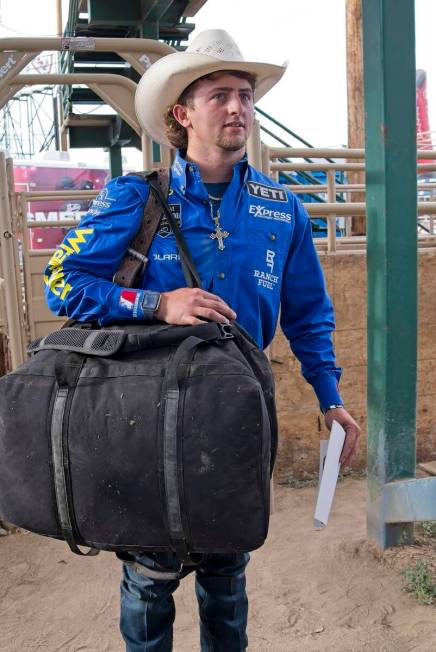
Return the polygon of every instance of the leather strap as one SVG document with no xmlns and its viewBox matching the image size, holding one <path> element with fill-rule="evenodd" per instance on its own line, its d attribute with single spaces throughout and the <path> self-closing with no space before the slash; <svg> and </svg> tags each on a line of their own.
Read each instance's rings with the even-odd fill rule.
<svg viewBox="0 0 436 652">
<path fill-rule="evenodd" d="M 162 214 L 161 206 L 151 190 L 151 184 L 149 195 L 144 207 L 143 217 L 140 228 L 125 255 L 119 268 L 112 279 L 114 283 L 123 287 L 134 287 L 138 283 L 148 261 L 147 256 L 148 251 L 154 236 L 158 228 Z M 168 196 L 169 180 L 169 169 L 160 169 L 152 172 L 145 172 L 131 173 L 132 175 L 137 176 L 149 182 L 153 181 L 153 186 L 158 188 L 164 197 Z"/>
<path fill-rule="evenodd" d="M 67 420 L 72 398 L 76 386 L 85 360 L 84 356 L 74 353 L 66 353 L 62 351 L 57 355 L 55 363 L 55 371 L 57 387 L 52 414 L 50 432 L 54 485 L 59 523 L 63 537 L 73 553 L 83 556 L 96 556 L 100 551 L 92 547 L 85 553 L 78 547 L 75 537 L 74 512 L 71 485 L 70 472 Z"/>
<path fill-rule="evenodd" d="M 201 288 L 201 280 L 180 228 L 171 211 L 166 200 L 169 186 L 169 172 L 166 168 L 150 172 L 130 173 L 133 175 L 138 176 L 149 183 L 150 191 L 144 210 L 143 217 L 140 228 L 127 251 L 121 264 L 113 279 L 114 283 L 123 287 L 138 287 L 148 261 L 147 255 L 149 248 L 159 226 L 163 211 L 175 237 L 180 256 L 183 273 L 188 287 L 196 287 Z"/>
<path fill-rule="evenodd" d="M 186 282 L 188 287 L 201 288 L 201 280 L 197 271 L 195 265 L 183 235 L 179 226 L 169 208 L 166 200 L 160 188 L 154 179 L 150 179 L 149 183 L 167 218 L 175 237 L 181 260 L 182 268 Z"/>
</svg>

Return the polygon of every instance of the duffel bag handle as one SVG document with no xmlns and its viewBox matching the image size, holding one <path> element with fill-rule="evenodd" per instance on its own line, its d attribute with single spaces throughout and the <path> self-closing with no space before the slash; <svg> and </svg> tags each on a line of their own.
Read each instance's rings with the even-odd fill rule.
<svg viewBox="0 0 436 652">
<path fill-rule="evenodd" d="M 139 333 L 129 333 L 122 348 L 123 352 L 137 351 L 147 349 L 181 344 L 185 340 L 190 337 L 196 337 L 206 342 L 208 341 L 229 339 L 234 337 L 230 325 L 213 322 L 209 322 L 200 325 L 171 327 L 159 331 Z"/>
<path fill-rule="evenodd" d="M 146 349 L 179 344 L 188 337 L 195 336 L 205 341 L 218 340 L 233 338 L 233 334 L 230 325 L 213 322 L 192 326 L 175 326 L 153 331 L 145 328 L 143 332 L 131 333 L 116 329 L 103 329 L 97 330 L 77 328 L 64 328 L 33 341 L 28 348 L 28 352 L 35 353 L 42 350 L 62 350 L 79 353 L 89 356 L 107 357 L 120 353 L 134 352 Z"/>
</svg>

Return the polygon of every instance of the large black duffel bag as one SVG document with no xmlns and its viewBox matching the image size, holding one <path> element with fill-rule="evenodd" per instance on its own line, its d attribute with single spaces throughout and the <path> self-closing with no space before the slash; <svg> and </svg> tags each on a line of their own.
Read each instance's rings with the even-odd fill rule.
<svg viewBox="0 0 436 652">
<path fill-rule="evenodd" d="M 238 324 L 220 325 L 213 322 L 191 327 L 171 326 L 156 323 L 113 327 L 104 329 L 68 328 L 52 333 L 32 344 L 35 355 L 18 369 L 0 379 L 0 518 L 37 533 L 65 540 L 76 553 L 78 544 L 105 550 L 176 550 L 182 557 L 191 552 L 204 553 L 253 550 L 263 543 L 268 530 L 270 474 L 276 450 L 276 427 L 272 374 L 267 358 Z"/>
</svg>

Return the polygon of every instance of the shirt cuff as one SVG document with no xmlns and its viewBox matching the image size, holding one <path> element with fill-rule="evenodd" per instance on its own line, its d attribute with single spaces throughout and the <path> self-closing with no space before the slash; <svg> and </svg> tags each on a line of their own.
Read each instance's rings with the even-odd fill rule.
<svg viewBox="0 0 436 652">
<path fill-rule="evenodd" d="M 114 302 L 113 309 L 114 313 L 113 318 L 116 319 L 141 321 L 153 319 L 148 312 L 146 315 L 142 306 L 144 296 L 148 291 L 125 288 L 117 288 L 117 291 L 114 297 Z"/>
<path fill-rule="evenodd" d="M 328 406 L 333 405 L 344 404 L 340 394 L 337 380 L 335 376 L 331 375 L 324 375 L 318 377 L 312 384 L 320 404 L 321 409 L 325 410 Z"/>
</svg>

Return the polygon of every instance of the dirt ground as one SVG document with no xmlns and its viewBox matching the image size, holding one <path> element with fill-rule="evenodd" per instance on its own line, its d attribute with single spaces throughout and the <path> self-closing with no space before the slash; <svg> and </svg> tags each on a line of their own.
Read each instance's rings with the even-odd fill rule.
<svg viewBox="0 0 436 652">
<path fill-rule="evenodd" d="M 365 481 L 349 478 L 339 484 L 329 525 L 325 531 L 315 531 L 312 524 L 316 488 L 293 489 L 276 486 L 276 509 L 271 521 L 270 535 L 265 547 L 253 553 L 247 574 L 250 605 L 249 632 L 249 652 L 410 652 L 430 652 L 436 650 L 436 611 L 434 607 L 420 605 L 402 590 L 402 579 L 397 570 L 423 551 L 413 547 L 381 555 L 365 541 Z M 0 537 L 0 652 L 36 651 L 47 652 L 118 652 L 125 650 L 118 631 L 118 601 L 119 563 L 111 553 L 103 553 L 96 558 L 84 559 L 71 554 L 64 543 L 25 533 Z M 192 652 L 199 649 L 197 615 L 192 575 L 184 580 L 176 595 L 177 612 L 174 648 L 175 652 Z"/>
</svg>

